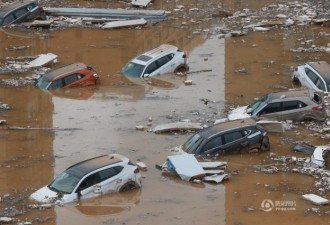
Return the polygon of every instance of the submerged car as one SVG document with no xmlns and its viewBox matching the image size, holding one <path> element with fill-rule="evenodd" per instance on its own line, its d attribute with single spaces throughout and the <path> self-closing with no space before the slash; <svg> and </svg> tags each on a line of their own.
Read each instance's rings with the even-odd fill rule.
<svg viewBox="0 0 330 225">
<path fill-rule="evenodd" d="M 313 167 L 320 168 L 327 167 L 329 170 L 330 162 L 330 147 L 329 145 L 327 146 L 320 146 L 316 147 L 312 156 L 311 157 L 311 164 Z"/>
<path fill-rule="evenodd" d="M 206 155 L 242 153 L 261 152 L 269 150 L 270 148 L 269 137 L 268 139 L 267 133 L 262 126 L 258 125 L 253 119 L 249 118 L 250 119 L 245 119 L 225 122 L 217 124 L 199 131 L 189 138 L 187 142 L 181 146 L 180 146 L 183 151 L 193 154 L 197 155 Z"/>
<path fill-rule="evenodd" d="M 61 88 L 66 88 L 78 86 L 82 86 L 95 85 L 99 77 L 92 67 L 87 66 L 83 63 L 75 63 L 70 65 L 57 69 L 45 74 L 38 79 L 34 85 L 40 88 L 47 90 L 51 90 Z"/>
<path fill-rule="evenodd" d="M 170 73 L 179 71 L 181 69 L 187 68 L 187 54 L 180 50 L 175 46 L 167 44 L 163 44 L 158 47 L 144 53 L 136 57 L 127 64 L 125 66 L 122 70 L 121 73 L 128 77 L 138 78 L 139 77 L 143 78 L 144 77 L 154 76 L 154 75 Z"/>
<path fill-rule="evenodd" d="M 38 5 L 36 1 L 25 1 L 21 2 L 18 2 L 10 5 L 6 7 L 0 9 L 0 27 L 5 25 L 18 24 L 16 23 L 27 22 L 32 21 L 36 19 L 46 19 L 46 15 L 44 11 L 42 6 Z"/>
<path fill-rule="evenodd" d="M 138 167 L 132 163 L 127 157 L 117 154 L 110 154 L 86 160 L 76 164 L 70 167 L 57 176 L 50 184 L 42 188 L 31 194 L 30 198 L 38 202 L 45 203 L 67 203 L 75 201 L 79 199 L 85 199 L 94 197 L 113 192 L 121 192 L 141 187 L 141 175 Z"/>
<path fill-rule="evenodd" d="M 300 65 L 296 67 L 294 73 L 293 71 L 292 80 L 301 84 L 301 85 L 314 90 L 319 91 L 330 92 L 330 64 L 324 61 L 319 61 L 321 62 L 310 62 L 303 65 Z"/>
<path fill-rule="evenodd" d="M 234 110 L 229 113 L 228 118 L 231 120 L 235 119 L 253 117 L 258 119 L 279 120 L 277 121 L 288 120 L 296 121 L 298 122 L 306 120 L 324 121 L 326 119 L 327 115 L 324 102 L 322 95 L 312 90 L 299 90 L 295 91 L 290 91 L 271 93 L 264 96 L 254 103 L 248 106 L 240 107 Z"/>
</svg>

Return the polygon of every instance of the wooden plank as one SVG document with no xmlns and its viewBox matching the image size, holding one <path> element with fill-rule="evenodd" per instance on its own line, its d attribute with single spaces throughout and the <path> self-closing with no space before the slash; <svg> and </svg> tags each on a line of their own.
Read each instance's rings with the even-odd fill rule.
<svg viewBox="0 0 330 225">
<path fill-rule="evenodd" d="M 127 20 L 117 21 L 109 22 L 105 23 L 102 27 L 102 29 L 108 29 L 121 28 L 125 27 L 138 26 L 144 25 L 148 22 L 144 19 L 138 19 L 134 20 Z"/>
</svg>

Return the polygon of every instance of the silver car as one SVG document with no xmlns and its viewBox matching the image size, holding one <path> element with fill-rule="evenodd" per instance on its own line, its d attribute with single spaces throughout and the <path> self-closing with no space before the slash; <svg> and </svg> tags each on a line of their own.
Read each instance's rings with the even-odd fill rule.
<svg viewBox="0 0 330 225">
<path fill-rule="evenodd" d="M 314 90 L 319 91 L 330 92 L 330 64 L 324 61 L 319 61 L 321 62 L 310 62 L 303 65 L 300 65 L 296 67 L 294 73 L 293 71 L 292 80 L 301 84 L 301 85 Z"/>
<path fill-rule="evenodd" d="M 327 115 L 323 98 L 320 94 L 312 90 L 306 89 L 307 90 L 290 91 L 280 92 L 267 94 L 254 103 L 248 106 L 240 107 L 232 111 L 228 116 L 229 120 L 250 117 L 261 119 L 268 119 L 281 121 L 284 120 L 290 120 L 300 122 L 300 121 L 309 120 L 323 121 L 326 119 Z"/>
</svg>

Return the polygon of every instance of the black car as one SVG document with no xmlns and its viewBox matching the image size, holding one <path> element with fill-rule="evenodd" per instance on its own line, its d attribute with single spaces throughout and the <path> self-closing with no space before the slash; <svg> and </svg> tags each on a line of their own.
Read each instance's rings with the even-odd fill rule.
<svg viewBox="0 0 330 225">
<path fill-rule="evenodd" d="M 266 131 L 252 119 L 244 119 L 220 123 L 204 129 L 198 132 L 191 137 L 181 148 L 185 151 L 197 155 L 205 155 L 241 153 L 258 152 L 266 151 L 270 149 L 270 145 L 268 136 Z"/>
<path fill-rule="evenodd" d="M 16 24 L 18 23 L 32 21 L 36 19 L 46 19 L 46 15 L 42 7 L 37 4 L 37 2 L 33 1 L 22 1 L 24 2 L 19 2 L 0 9 L 0 27 L 5 25 Z"/>
</svg>

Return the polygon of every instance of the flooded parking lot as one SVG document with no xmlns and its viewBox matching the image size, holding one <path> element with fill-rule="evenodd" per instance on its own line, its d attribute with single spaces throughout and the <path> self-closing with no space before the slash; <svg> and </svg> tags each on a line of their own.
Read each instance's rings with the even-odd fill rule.
<svg viewBox="0 0 330 225">
<path fill-rule="evenodd" d="M 52 53 L 58 55 L 58 63 L 51 67 L 55 68 L 76 62 L 83 62 L 96 70 L 100 77 L 100 84 L 94 87 L 63 89 L 52 92 L 43 91 L 31 85 L 20 87 L 0 86 L 0 101 L 9 105 L 13 109 L 0 112 L 0 119 L 8 123 L 0 128 L 0 216 L 10 216 L 19 221 L 28 221 L 34 224 L 195 224 L 258 224 L 262 221 L 273 224 L 290 221 L 295 224 L 329 224 L 329 206 L 316 206 L 300 197 L 303 193 L 319 193 L 314 177 L 285 170 L 286 165 L 276 164 L 280 171 L 267 174 L 258 168 L 268 165 L 274 165 L 274 156 L 308 157 L 291 151 L 298 140 L 317 145 L 328 145 L 330 140 L 323 135 L 306 128 L 306 124 L 297 124 L 291 129 L 282 134 L 269 133 L 271 149 L 268 153 L 223 156 L 216 159 L 228 162 L 227 170 L 233 174 L 229 180 L 217 185 L 206 183 L 193 183 L 182 181 L 178 178 L 162 176 L 161 172 L 155 168 L 155 164 L 162 164 L 171 153 L 170 149 L 185 142 L 190 134 L 171 134 L 159 135 L 147 131 L 159 124 L 186 119 L 206 125 L 212 124 L 216 119 L 225 118 L 229 107 L 253 103 L 254 99 L 268 93 L 294 87 L 290 80 L 295 65 L 310 61 L 329 61 L 329 52 L 292 52 L 300 46 L 303 40 L 311 40 L 315 46 L 327 46 L 329 39 L 329 28 L 318 26 L 304 26 L 274 29 L 268 32 L 252 32 L 244 36 L 221 38 L 209 31 L 219 26 L 219 19 L 215 18 L 182 26 L 187 19 L 174 13 L 169 19 L 144 28 L 108 30 L 81 28 L 68 28 L 51 31 L 45 29 L 28 32 L 17 29 L 2 29 L 0 33 L 0 58 Z M 109 153 L 120 153 L 134 161 L 142 161 L 148 165 L 148 171 L 143 173 L 142 188 L 130 192 L 113 194 L 61 206 L 32 207 L 28 195 L 52 181 L 54 177 L 71 165 L 85 159 Z M 167 74 L 144 80 L 130 80 L 119 73 L 122 67 L 136 55 L 164 43 L 176 45 L 187 53 L 189 60 L 189 74 L 182 76 Z M 222 6 L 233 11 L 249 8 L 261 8 L 271 2 L 250 1 L 222 2 Z M 153 7 L 171 10 L 182 4 L 186 9 L 194 7 L 205 7 L 203 1 L 185 1 L 160 3 L 156 0 Z M 268 212 L 261 210 L 264 200 L 270 200 L 283 205 Z M 17 78 L 32 75 L 26 74 L 2 74 L 1 79 Z M 8 51 L 9 46 L 27 46 L 31 47 L 21 51 Z M 147 127 L 144 131 L 136 131 L 137 124 Z M 330 200 L 329 190 L 325 190 L 322 195 Z M 193 80 L 193 85 L 184 85 L 184 80 Z M 152 125 L 148 126 L 149 117 L 153 118 Z M 218 5 L 211 1 L 206 7 Z M 103 4 L 97 1 L 96 6 Z"/>
</svg>

